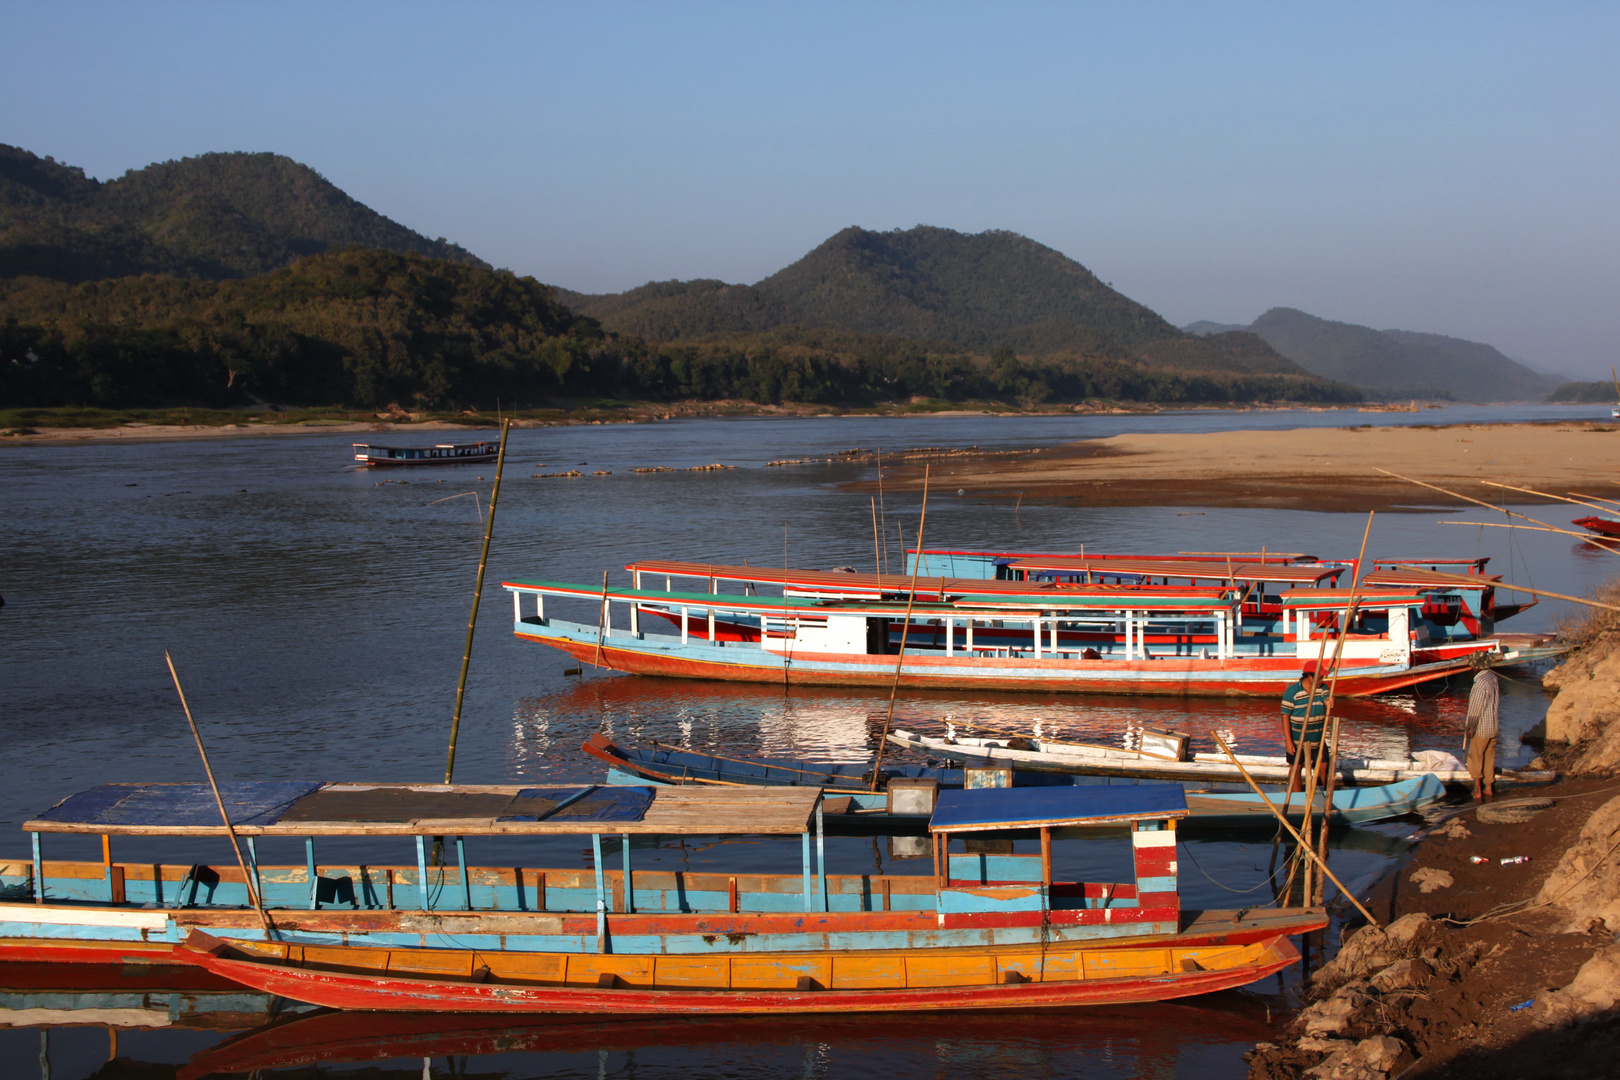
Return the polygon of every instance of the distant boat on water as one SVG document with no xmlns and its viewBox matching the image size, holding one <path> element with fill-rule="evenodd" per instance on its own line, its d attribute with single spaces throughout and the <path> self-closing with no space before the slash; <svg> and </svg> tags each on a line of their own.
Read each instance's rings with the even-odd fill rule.
<svg viewBox="0 0 1620 1080">
<path fill-rule="evenodd" d="M 467 444 L 439 444 L 429 447 L 393 447 L 354 443 L 355 459 L 369 466 L 404 466 L 446 464 L 469 464 L 495 462 L 500 444 L 495 441 L 481 441 Z"/>
</svg>

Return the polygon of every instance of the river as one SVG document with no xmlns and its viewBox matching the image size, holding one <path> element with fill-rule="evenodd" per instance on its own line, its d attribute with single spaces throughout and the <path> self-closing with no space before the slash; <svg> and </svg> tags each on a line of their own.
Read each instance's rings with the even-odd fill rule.
<svg viewBox="0 0 1620 1080">
<path fill-rule="evenodd" d="M 438 780 L 494 466 L 453 466 L 395 474 L 352 468 L 348 434 L 142 443 L 0 446 L 0 515 L 6 541 L 0 580 L 0 720 L 11 744 L 0 790 L 1 853 L 27 856 L 18 823 L 70 793 L 111 780 L 201 779 L 200 767 L 162 657 L 172 650 L 220 778 Z M 1125 432 L 1546 419 L 1607 419 L 1607 407 L 1457 407 L 1424 414 L 1194 411 L 1122 416 L 694 420 L 514 430 L 456 759 L 458 782 L 593 781 L 601 772 L 576 749 L 590 732 L 823 760 L 863 760 L 872 750 L 867 718 L 887 705 L 884 693 L 671 682 L 587 671 L 571 678 L 563 655 L 515 640 L 502 577 L 597 582 L 637 558 L 869 569 L 874 558 L 869 500 L 840 486 L 874 474 L 871 462 L 763 467 L 776 459 L 925 446 L 1018 449 Z M 1243 1076 L 1240 1054 L 1286 1009 L 1295 979 L 1173 1006 L 958 1020 L 825 1021 L 712 1029 L 581 1029 L 498 1054 L 427 1058 L 431 1076 L 786 1077 L 913 1074 L 1016 1077 Z M 1351 558 L 1366 520 L 1362 515 L 1189 507 L 1083 508 L 989 502 L 941 491 L 929 503 L 927 546 L 1047 551 L 1295 550 Z M 1226 728 L 1250 751 L 1275 746 L 1274 704 L 901 692 L 896 717 L 1024 729 L 1039 718 L 1071 734 L 1116 741 L 1128 725 L 1173 726 L 1196 734 Z M 1565 536 L 1439 525 L 1438 520 L 1498 521 L 1487 510 L 1378 514 L 1369 554 L 1487 556 L 1509 580 L 1576 595 L 1613 573 L 1613 555 Z M 174 1024 L 122 1033 L 112 1066 L 104 1030 L 21 1025 L 0 1031 L 10 1075 L 68 1080 L 159 1076 L 215 1045 L 220 1031 Z M 1457 747 L 1465 690 L 1432 687 L 1344 705 L 1348 745 L 1376 752 Z M 1264 898 L 1270 845 L 1250 839 L 1187 840 L 1184 906 L 1245 906 Z M 1334 855 L 1336 871 L 1361 889 L 1404 852 L 1410 823 L 1356 830 Z M 732 844 L 663 846 L 637 865 L 796 867 L 797 853 Z M 1508 679 L 1503 690 L 1504 765 L 1528 758 L 1515 737 L 1545 713 L 1540 688 Z M 870 840 L 829 841 L 831 872 L 922 871 Z M 884 502 L 890 534 L 915 535 L 919 498 L 891 494 Z M 1572 606 L 1549 601 L 1520 614 L 1505 629 L 1550 630 Z M 379 1067 L 377 1075 L 424 1076 L 422 1056 L 386 1064 L 324 1063 L 321 1074 Z M 553 865 L 579 865 L 578 844 L 542 844 Z M 1076 872 L 1109 856 L 1084 849 L 1063 861 Z M 1541 507 L 1526 512 L 1556 522 L 1578 515 Z M 53 854 L 95 858 L 61 840 Z M 577 468 L 582 478 L 532 479 Z"/>
</svg>

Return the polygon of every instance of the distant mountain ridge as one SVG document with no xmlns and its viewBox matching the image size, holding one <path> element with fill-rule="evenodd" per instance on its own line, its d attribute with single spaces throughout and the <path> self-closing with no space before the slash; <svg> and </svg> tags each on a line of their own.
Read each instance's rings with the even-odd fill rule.
<svg viewBox="0 0 1620 1080">
<path fill-rule="evenodd" d="M 1400 330 L 1386 330 L 1323 319 L 1292 308 L 1277 307 L 1266 312 L 1244 329 L 1266 340 L 1279 353 L 1313 374 L 1358 386 L 1372 396 L 1386 399 L 1413 398 L 1447 399 L 1467 402 L 1542 401 L 1564 381 L 1560 376 L 1539 373 L 1511 359 L 1490 345 L 1441 335 Z M 1203 321 L 1183 328 L 1192 333 L 1230 332 L 1230 325 Z"/>
<path fill-rule="evenodd" d="M 852 226 L 841 231 L 786 268 L 750 286 L 709 280 L 656 282 L 620 294 L 592 295 L 559 290 L 559 299 L 613 331 L 665 342 L 768 331 L 790 325 L 897 337 L 980 355 L 1009 351 L 1020 356 L 1086 356 L 1184 371 L 1304 375 L 1304 370 L 1250 333 L 1201 336 L 1179 330 L 1152 310 L 1115 291 L 1080 263 L 1017 233 L 994 230 L 971 235 L 928 225 L 881 233 Z"/>
<path fill-rule="evenodd" d="M 0 277 L 37 276 L 72 282 L 153 273 L 217 280 L 253 276 L 286 266 L 299 258 L 345 246 L 428 256 L 483 267 L 488 266 L 463 248 L 444 239 L 431 240 L 365 207 L 307 166 L 271 153 L 214 153 L 151 165 L 104 183 L 85 176 L 83 170 L 0 143 Z"/>
</svg>

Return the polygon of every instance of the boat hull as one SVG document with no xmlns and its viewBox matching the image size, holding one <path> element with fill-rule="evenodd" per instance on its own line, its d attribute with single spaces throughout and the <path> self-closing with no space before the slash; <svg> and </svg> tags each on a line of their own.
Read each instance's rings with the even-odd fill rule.
<svg viewBox="0 0 1620 1080">
<path fill-rule="evenodd" d="M 1243 947 L 1214 946 L 1194 957 L 1164 941 L 1129 949 L 1091 950 L 1128 970 L 1133 963 L 1142 973 L 1092 977 L 1083 950 L 1006 954 L 899 953 L 814 957 L 781 957 L 766 981 L 792 979 L 794 988 L 721 989 L 620 985 L 641 978 L 657 979 L 657 957 L 591 956 L 589 968 L 602 970 L 591 985 L 520 983 L 500 974 L 504 958 L 496 954 L 465 954 L 468 978 L 404 976 L 387 969 L 398 962 L 393 954 L 366 956 L 335 949 L 296 949 L 287 961 L 250 955 L 201 933 L 190 940 L 182 953 L 196 965 L 245 987 L 328 1008 L 376 1011 L 667 1015 L 853 1013 L 1034 1008 L 1161 1001 L 1247 985 L 1299 961 L 1298 951 L 1281 934 Z M 905 985 L 924 971 L 923 981 L 951 981 L 1000 974 L 997 982 L 970 981 L 928 986 Z M 841 964 L 852 973 L 841 981 L 835 973 Z M 832 981 L 848 982 L 849 988 L 824 988 Z M 1062 974 L 1050 973 L 1061 953 Z"/>
<path fill-rule="evenodd" d="M 899 673 L 899 684 L 906 687 L 998 691 L 1158 696 L 1277 697 L 1299 676 L 1299 659 L 1291 655 L 1220 660 L 1181 656 L 1144 661 L 942 657 L 907 653 Z M 765 649 L 642 635 L 626 646 L 622 637 L 597 641 L 595 627 L 588 634 L 548 633 L 539 624 L 517 623 L 516 637 L 558 649 L 581 662 L 638 675 L 793 685 L 892 687 L 896 678 L 896 657 L 856 654 L 779 654 Z M 1469 670 L 1469 657 L 1480 645 L 1449 657 L 1418 665 L 1345 666 L 1337 681 L 1338 696 L 1364 696 L 1386 693 Z"/>
</svg>

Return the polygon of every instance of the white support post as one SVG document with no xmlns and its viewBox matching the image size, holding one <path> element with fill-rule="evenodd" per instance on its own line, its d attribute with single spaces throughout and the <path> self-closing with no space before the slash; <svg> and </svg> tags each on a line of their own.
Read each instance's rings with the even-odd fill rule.
<svg viewBox="0 0 1620 1080">
<path fill-rule="evenodd" d="M 1042 655 L 1042 648 L 1041 637 L 1042 621 L 1038 614 L 1031 621 L 1032 628 L 1033 652 L 1034 659 L 1040 659 Z"/>
<path fill-rule="evenodd" d="M 603 620 L 602 635 L 606 639 L 612 637 L 611 600 L 604 598 L 602 616 Z"/>
<path fill-rule="evenodd" d="M 544 599 L 543 594 L 534 593 L 536 618 L 544 622 Z"/>
<path fill-rule="evenodd" d="M 630 632 L 633 637 L 640 637 L 639 614 L 639 601 L 631 601 L 630 606 Z"/>
<path fill-rule="evenodd" d="M 522 619 L 521 608 L 521 594 L 515 591 L 512 594 L 514 623 L 521 623 Z"/>
<path fill-rule="evenodd" d="M 947 617 L 943 621 L 945 633 L 945 655 L 949 657 L 953 655 L 954 647 L 954 638 L 955 620 Z"/>
<path fill-rule="evenodd" d="M 714 608 L 710 607 L 707 614 L 707 634 L 709 643 L 714 645 L 716 636 L 716 616 Z"/>
<path fill-rule="evenodd" d="M 688 627 L 689 609 L 684 606 L 680 608 L 680 644 L 687 645 L 689 638 Z"/>
<path fill-rule="evenodd" d="M 974 643 L 973 636 L 975 622 L 972 618 L 966 619 L 965 648 L 966 652 L 971 656 L 973 652 Z"/>
</svg>

